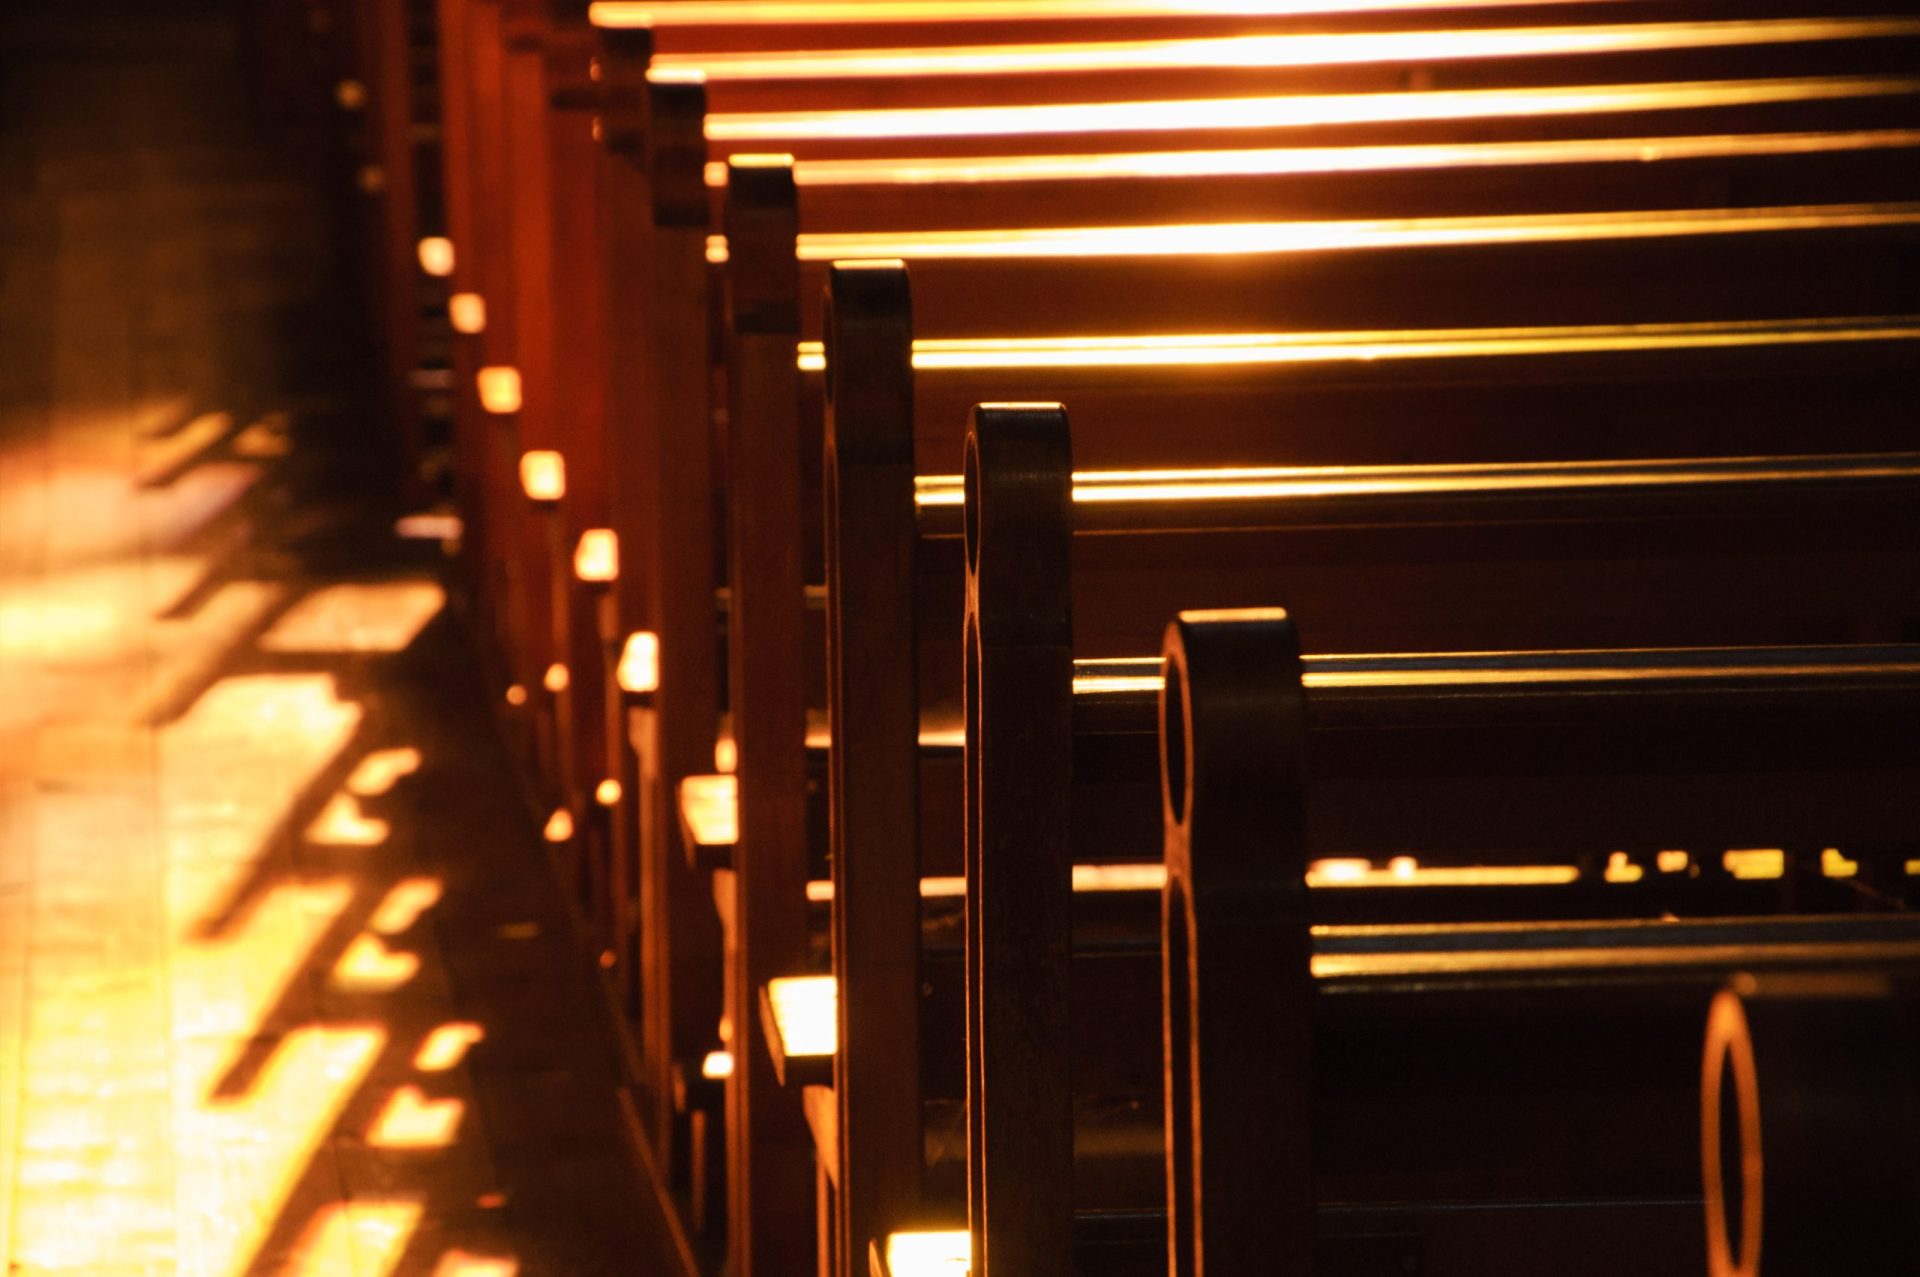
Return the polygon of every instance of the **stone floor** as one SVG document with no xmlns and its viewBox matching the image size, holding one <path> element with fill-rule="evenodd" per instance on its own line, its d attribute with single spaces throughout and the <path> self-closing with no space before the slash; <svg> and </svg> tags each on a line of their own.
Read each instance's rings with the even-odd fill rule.
<svg viewBox="0 0 1920 1277">
<path fill-rule="evenodd" d="M 364 357 L 335 226 L 311 176 L 264 144 L 235 68 L 233 18 L 221 0 L 8 0 L 0 9 L 0 806 L 0 1252 L 14 1277 L 170 1275 L 583 1274 L 635 1271 L 631 1186 L 611 1099 L 612 1058 L 585 963 L 576 955 L 430 552 L 391 539 L 380 432 L 361 409 Z"/>
</svg>

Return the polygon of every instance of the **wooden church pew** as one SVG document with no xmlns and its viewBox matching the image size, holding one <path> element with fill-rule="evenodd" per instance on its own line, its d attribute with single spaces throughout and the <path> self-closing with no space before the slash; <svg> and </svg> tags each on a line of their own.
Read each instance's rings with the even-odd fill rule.
<svg viewBox="0 0 1920 1277">
<path fill-rule="evenodd" d="M 756 255 L 756 261 L 762 265 L 768 265 L 768 263 L 776 263 L 778 266 L 778 258 L 773 255 L 765 255 L 762 252 L 762 255 Z M 787 862 L 787 868 L 782 872 L 790 882 L 793 877 L 793 868 L 791 868 L 791 862 Z M 789 941 L 787 941 L 787 946 L 791 952 L 791 935 L 793 935 L 793 929 L 790 928 L 786 930 L 789 937 Z M 736 421 L 732 423 L 734 429 L 741 428 L 741 422 Z M 763 349 L 777 349 L 771 344 L 766 344 Z M 791 824 L 786 827 L 791 829 Z M 778 226 L 778 223 L 773 224 Z M 788 748 L 791 749 L 791 744 Z"/>
<path fill-rule="evenodd" d="M 673 229 L 661 229 L 680 246 L 673 267 L 656 266 L 655 281 L 672 280 L 670 285 L 655 284 L 655 298 L 676 297 L 683 303 L 678 321 L 666 321 L 656 316 L 649 320 L 660 342 L 679 343 L 678 347 L 656 345 L 654 354 L 665 377 L 676 378 L 679 390 L 667 390 L 664 382 L 651 395 L 654 402 L 690 406 L 701 394 L 692 378 L 700 329 L 697 305 L 689 309 L 685 303 L 698 296 L 693 281 L 697 268 L 687 260 L 692 244 L 684 226 L 694 200 L 671 196 L 662 200 L 663 189 L 682 190 L 695 145 L 683 131 L 663 137 L 656 126 L 651 142 L 655 153 L 671 164 L 676 179 L 670 183 L 661 180 L 660 172 L 653 173 L 655 207 L 669 210 Z M 700 512 L 689 507 L 690 495 L 699 489 L 697 483 L 683 486 L 668 503 L 654 503 L 650 508 L 661 524 L 672 526 L 676 539 L 693 547 L 669 573 L 700 574 L 707 556 L 697 548 L 700 538 L 690 532 Z M 676 756 L 703 766 L 708 743 L 699 727 L 703 715 L 695 713 L 674 720 L 684 725 L 687 738 Z M 685 616 L 687 628 L 680 628 L 681 646 L 705 624 L 701 607 L 689 611 L 674 609 L 671 614 Z M 654 104 L 680 90 L 682 86 L 654 86 L 651 94 Z M 603 64 L 603 77 L 616 87 L 609 91 L 619 95 L 622 81 L 609 64 Z M 691 474 L 684 463 L 671 470 L 664 463 L 652 467 L 654 473 Z M 682 459 L 692 456 L 691 449 L 697 447 L 689 434 L 686 444 L 674 445 Z M 688 1041 L 677 1053 L 683 1058 L 700 1044 Z M 711 685 L 704 678 L 681 684 L 699 689 Z M 690 587 L 682 597 L 690 601 L 698 594 Z M 744 432 L 745 426 L 737 420 L 729 427 Z M 669 765 L 670 776 L 686 773 Z M 674 646 L 673 637 L 663 636 L 666 646 Z M 691 425 L 695 418 L 689 415 L 682 417 Z M 638 98 L 636 91 L 621 100 Z M 615 130 L 626 137 L 628 129 Z M 683 970 L 688 964 L 671 964 Z"/>
<path fill-rule="evenodd" d="M 900 651 L 892 666 L 900 675 L 890 677 L 869 661 L 863 664 L 858 688 L 850 694 L 865 698 L 841 718 L 861 729 L 860 737 L 835 742 L 844 752 L 845 761 L 837 764 L 847 775 L 860 778 L 848 784 L 847 792 L 859 798 L 859 811 L 871 820 L 875 811 L 891 810 L 893 818 L 884 829 L 857 826 L 858 814 L 847 817 L 847 826 L 864 836 L 860 845 L 891 848 L 902 846 L 919 823 L 911 807 L 912 775 L 918 769 L 908 745 L 902 774 L 901 744 L 896 743 L 889 754 L 877 743 L 864 749 L 882 748 L 883 754 L 862 753 L 861 740 L 875 740 L 882 727 L 882 717 L 896 729 L 888 733 L 897 741 L 911 741 L 912 736 L 900 737 L 902 723 L 911 725 L 918 716 L 913 710 L 912 669 L 904 652 L 909 646 L 903 632 L 899 632 L 901 608 L 911 609 L 912 603 L 896 591 L 890 596 L 875 588 L 872 579 L 859 581 L 860 591 L 848 590 L 843 605 L 857 618 L 866 636 L 853 641 L 858 651 Z M 874 860 L 861 860 L 846 853 L 844 840 L 835 861 L 836 877 L 856 872 L 867 875 L 883 875 L 884 884 L 894 889 L 886 897 L 892 904 L 861 910 L 858 884 L 849 895 L 845 882 L 836 882 L 837 927 L 875 926 L 895 934 L 896 940 L 888 949 L 889 958 L 873 962 L 868 974 L 900 971 L 900 947 L 906 944 L 909 956 L 918 942 L 917 929 L 909 925 L 903 931 L 898 920 L 902 917 L 903 901 L 909 916 L 916 893 L 919 868 Z M 856 499 L 878 488 L 892 491 L 892 496 L 881 495 L 877 501 L 867 498 L 864 508 L 871 510 L 876 505 L 899 512 L 893 518 L 912 517 L 904 485 L 911 474 L 910 449 L 903 454 L 899 434 L 894 443 L 877 457 L 872 442 L 862 444 L 849 469 L 843 469 L 837 484 L 844 512 Z M 849 562 L 863 558 L 877 565 L 899 560 L 899 551 L 870 552 L 877 537 L 866 521 L 878 516 L 854 512 L 852 526 L 870 529 L 850 538 L 842 534 Z M 855 1003 L 856 994 L 848 999 L 857 1008 L 884 1008 L 864 1011 L 875 1018 L 869 1023 L 898 1024 L 902 1015 L 899 999 L 882 996 Z M 847 400 L 847 396 L 862 389 L 862 381 L 856 378 L 836 392 L 836 405 L 855 414 L 865 405 Z M 849 1030 L 848 1040 L 883 1041 L 890 1052 L 904 1045 L 900 1035 L 863 1037 Z M 873 627 L 886 625 L 890 616 L 896 631 L 892 644 L 872 638 Z M 903 1066 L 895 1059 L 887 1059 L 878 1066 L 880 1076 L 898 1078 Z M 858 361 L 858 346 L 843 333 L 836 346 L 845 356 Z M 959 531 L 951 523 L 951 507 L 931 506 L 936 518 L 945 514 L 947 535 Z M 899 980 L 883 979 L 889 987 L 913 988 L 909 965 L 908 974 Z M 1250 563 L 1273 562 L 1271 550 L 1265 555 L 1254 554 L 1247 559 Z M 1686 509 L 1696 497 L 1675 499 L 1672 510 Z M 1125 580 L 1125 555 L 1114 556 L 1122 574 L 1115 579 Z M 869 425 L 877 418 L 871 413 L 864 417 L 854 415 L 853 420 Z M 875 393 L 876 378 L 866 378 L 865 393 Z M 1566 593 L 1578 596 L 1579 590 L 1569 582 Z M 893 337 L 896 350 L 900 345 L 897 324 Z M 892 597 L 894 602 L 881 607 L 880 598 Z M 897 374 L 887 380 L 897 387 L 901 377 Z M 1840 523 L 1853 523 L 1853 516 L 1842 516 Z M 873 335 L 870 330 L 859 335 L 870 340 Z M 885 697 L 885 711 L 875 697 Z M 842 979 L 849 979 L 851 974 L 842 968 Z M 1622 635 L 1616 630 L 1613 636 L 1617 642 Z M 845 1014 L 862 1014 L 859 1009 Z"/>
<path fill-rule="evenodd" d="M 689 482 L 689 484 L 685 484 L 684 493 L 675 498 L 680 499 L 688 504 L 681 508 L 684 509 L 687 505 L 691 505 L 691 498 L 693 494 L 697 494 L 697 490 L 699 490 L 699 484 L 696 482 Z M 655 524 L 655 526 L 660 526 L 660 528 L 664 528 L 664 526 L 672 526 L 672 524 L 668 524 L 665 519 L 659 524 Z M 747 601 L 747 605 L 751 606 L 751 601 Z M 751 727 L 747 732 L 751 733 Z M 708 1025 L 710 1025 L 710 1020 L 708 1020 Z M 622 628 L 626 628 L 626 626 L 622 626 Z M 687 470 L 683 471 L 687 473 Z"/>
<path fill-rule="evenodd" d="M 1564 658 L 1514 655 L 1454 674 L 1446 695 L 1434 694 L 1435 660 L 1396 672 L 1369 661 L 1366 679 L 1342 681 L 1340 668 L 1303 658 L 1284 613 L 1187 615 L 1169 630 L 1165 721 L 1168 852 L 1164 1001 L 1170 1052 L 1169 1191 L 1175 1265 L 1201 1273 L 1203 1255 L 1224 1270 L 1312 1237 L 1313 1166 L 1331 1152 L 1325 1141 L 1296 1138 L 1304 1103 L 1335 1078 L 1312 1072 L 1326 1021 L 1306 1014 L 1321 969 L 1309 966 L 1300 869 L 1312 838 L 1300 816 L 1317 799 L 1313 740 L 1347 730 L 1410 731 L 1420 751 L 1480 750 L 1483 767 L 1534 772 L 1563 745 L 1584 756 L 1593 735 L 1628 751 L 1634 742 L 1686 734 L 1700 771 L 1715 771 L 1714 749 L 1806 792 L 1817 788 L 1824 761 L 1807 740 L 1806 723 L 1887 724 L 1916 689 L 1912 648 L 1776 655 L 1763 666 L 1745 666 L 1737 653 L 1700 653 L 1679 669 L 1670 653 L 1569 677 Z M 1741 802 L 1709 786 L 1677 794 L 1663 781 L 1661 760 L 1587 782 L 1612 791 L 1619 825 L 1609 832 L 1605 815 L 1562 823 L 1557 813 L 1535 823 L 1535 837 L 1606 838 L 1653 816 L 1746 822 Z M 1889 932 L 1847 927 L 1836 936 L 1877 971 L 1912 969 L 1915 932 L 1907 925 Z M 1818 965 L 1791 923 L 1771 942 L 1755 923 L 1736 959 L 1758 968 L 1785 962 Z M 1431 806 L 1403 823 L 1411 837 L 1473 824 L 1496 809 L 1467 803 Z M 1277 1146 L 1292 1153 L 1292 1210 L 1253 1188 L 1247 1169 L 1272 1157 Z M 1553 1113 L 1580 1106 L 1576 1088 L 1554 1098 Z M 1808 811 L 1813 824 L 1846 824 L 1848 815 Z M 1663 923 L 1626 943 L 1659 946 Z M 1782 1194 L 1789 1220 L 1809 1204 Z M 1656 969 L 1672 959 L 1644 954 L 1639 960 Z M 1580 998 L 1576 980 L 1554 997 Z M 1298 1027 L 1277 1036 L 1276 1021 Z"/>
<path fill-rule="evenodd" d="M 1326 732 L 1337 760 L 1311 769 L 1300 784 L 1253 787 L 1255 795 L 1284 795 L 1250 809 L 1225 796 L 1224 810 L 1261 810 L 1310 781 L 1319 796 L 1303 838 L 1341 849 L 1414 847 L 1446 856 L 1483 847 L 1543 847 L 1555 837 L 1603 847 L 1668 835 L 1753 839 L 1762 830 L 1796 841 L 1827 838 L 1882 853 L 1910 834 L 1886 797 L 1907 790 L 1911 737 L 1894 728 L 1913 683 L 1910 648 L 1858 653 L 1660 653 L 1493 659 L 1361 659 L 1310 666 L 1323 687 L 1323 715 L 1307 723 Z M 979 464 L 970 552 L 970 616 L 979 637 L 970 665 L 971 743 L 982 755 L 970 765 L 970 944 L 1022 954 L 1017 963 L 970 955 L 970 987 L 994 1003 L 970 1013 L 969 1043 L 1018 1055 L 1021 1097 L 1048 1093 L 1037 1063 L 1069 1060 L 1064 1019 L 1053 1036 L 1040 1033 L 1059 997 L 1043 984 L 1044 954 L 1062 952 L 1067 831 L 1069 771 L 1046 772 L 1037 759 L 1068 761 L 1073 676 L 1066 597 L 1066 469 L 1038 463 L 1030 422 L 1004 421 L 1000 455 Z M 1030 1194 L 1039 1155 L 1021 1144 L 1021 1133 L 1064 1126 L 1038 1122 L 1018 1098 L 992 1119 L 971 1084 L 975 1114 L 972 1148 L 1006 1148 Z M 1550 706 L 1546 723 L 1567 717 L 1568 695 L 1593 720 L 1597 739 L 1571 741 L 1571 765 L 1538 777 L 1539 702 Z M 1411 745 L 1345 751 L 1335 709 L 1347 694 L 1364 710 L 1348 733 L 1416 722 Z M 1248 712 L 1245 698 L 1221 697 L 1221 710 L 1233 724 L 1293 722 L 1299 711 Z M 1346 767 L 1369 781 L 1341 803 Z M 1689 711 L 1707 718 L 1704 737 L 1688 734 Z M 1568 803 L 1581 784 L 1597 792 L 1594 804 Z M 1064 697 L 1044 706 L 1038 690 L 1054 681 Z M 1777 788 L 1797 771 L 1802 790 L 1788 798 Z M 1515 667 L 1543 687 L 1513 690 Z M 1808 701 L 1810 674 L 1814 696 L 1837 685 L 1837 701 Z M 1621 755 L 1631 763 L 1592 772 L 1597 760 Z M 1529 787 L 1545 789 L 1554 799 L 1530 804 Z M 1887 758 L 1884 740 L 1909 746 Z M 1009 1122 L 981 1132 L 980 1120 Z M 1248 1059 L 1245 1045 L 1224 1060 Z"/>
</svg>

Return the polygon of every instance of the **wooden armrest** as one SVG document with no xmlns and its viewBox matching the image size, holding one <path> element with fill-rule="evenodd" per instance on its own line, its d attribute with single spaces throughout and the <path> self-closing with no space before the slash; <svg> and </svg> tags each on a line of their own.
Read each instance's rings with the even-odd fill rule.
<svg viewBox="0 0 1920 1277">
<path fill-rule="evenodd" d="M 832 1083 L 833 1058 L 837 1050 L 837 984 L 832 976 L 811 975 L 774 979 L 760 989 L 759 1006 L 762 1028 L 781 1085 L 824 1086 Z"/>
</svg>

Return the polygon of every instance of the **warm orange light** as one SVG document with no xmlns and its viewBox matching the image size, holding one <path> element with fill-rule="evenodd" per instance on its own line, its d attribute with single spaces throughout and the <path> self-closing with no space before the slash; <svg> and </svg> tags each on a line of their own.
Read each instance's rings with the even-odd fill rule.
<svg viewBox="0 0 1920 1277">
<path fill-rule="evenodd" d="M 1920 203 L 1838 205 L 1418 218 L 1180 224 L 934 231 L 896 233 L 840 232 L 801 234 L 796 252 L 801 261 L 828 262 L 858 258 L 1027 260 L 1032 259 L 1302 254 L 1357 250 L 1638 239 L 1920 225 Z M 708 259 L 725 261 L 725 241 L 717 236 L 709 241 Z"/>
<path fill-rule="evenodd" d="M 417 513 L 402 516 L 395 521 L 394 533 L 399 539 L 437 541 L 450 544 L 457 543 L 464 530 L 463 520 L 457 515 L 442 513 Z"/>
<path fill-rule="evenodd" d="M 1457 8 L 1459 0 L 670 0 L 593 0 L 588 9 L 592 25 L 608 28 L 825 25 L 852 23 L 898 24 L 1043 21 L 1190 16 L 1276 17 L 1302 15 Z M 1490 5 L 1515 7 L 1543 3 L 1550 0 L 1490 0 Z"/>
<path fill-rule="evenodd" d="M 1823 876 L 1834 878 L 1852 878 L 1860 871 L 1858 862 L 1847 857 L 1836 848 L 1827 848 L 1822 850 L 1821 869 Z"/>
<path fill-rule="evenodd" d="M 553 809 L 543 829 L 543 837 L 548 843 L 555 844 L 565 843 L 573 837 L 574 825 L 570 811 L 564 807 Z"/>
<path fill-rule="evenodd" d="M 513 684 L 508 686 L 505 692 L 505 699 L 510 706 L 521 707 L 528 702 L 528 694 L 526 688 L 519 684 Z"/>
<path fill-rule="evenodd" d="M 1892 18 L 1680 22 L 1519 28 L 1251 35 L 1200 38 L 892 48 L 860 48 L 656 54 L 649 70 L 701 74 L 708 82 L 1083 73 L 1157 70 L 1274 69 L 1402 62 L 1421 63 L 1563 55 L 1585 55 L 1852 39 L 1899 38 L 1920 34 L 1920 22 Z"/>
<path fill-rule="evenodd" d="M 437 1026 L 422 1044 L 413 1059 L 413 1067 L 420 1072 L 444 1072 L 457 1067 L 472 1047 L 485 1039 L 483 1026 L 470 1022 L 454 1022 Z"/>
<path fill-rule="evenodd" d="M 557 695 L 567 690 L 570 684 L 570 674 L 567 666 L 557 662 L 549 665 L 543 676 L 543 686 L 549 693 Z"/>
<path fill-rule="evenodd" d="M 1920 78 L 1897 76 L 1837 76 L 1478 90 L 1443 90 L 1356 94 L 1296 94 L 1258 97 L 974 107 L 716 113 L 706 117 L 706 136 L 713 141 L 778 143 L 805 140 L 1016 136 L 1224 130 L 1263 130 L 1356 124 L 1708 109 L 1775 103 L 1920 93 Z"/>
<path fill-rule="evenodd" d="M 520 1271 L 518 1259 L 508 1256 L 478 1255 L 457 1247 L 442 1253 L 431 1277 L 517 1277 Z"/>
<path fill-rule="evenodd" d="M 716 1050 L 707 1053 L 703 1059 L 701 1068 L 702 1076 L 710 1080 L 721 1080 L 731 1077 L 734 1071 L 734 1060 L 730 1051 Z"/>
<path fill-rule="evenodd" d="M 441 879 L 429 877 L 416 877 L 403 880 L 392 887 L 368 923 L 370 931 L 389 936 L 400 935 L 412 928 L 424 912 L 438 903 L 444 894 Z"/>
<path fill-rule="evenodd" d="M 1783 876 L 1785 860 L 1783 849 L 1747 849 L 1743 850 L 1730 850 L 1724 853 L 1722 860 L 1724 869 L 1737 879 L 1776 879 Z"/>
<path fill-rule="evenodd" d="M 385 190 L 387 183 L 387 175 L 384 167 L 376 164 L 368 164 L 360 167 L 356 173 L 356 184 L 365 194 L 376 194 Z"/>
<path fill-rule="evenodd" d="M 389 1273 L 397 1269 L 420 1224 L 426 1206 L 421 1198 L 388 1200 L 355 1197 L 351 1201 L 329 1202 L 316 1212 L 287 1253 L 295 1261 L 281 1271 L 283 1277 L 318 1277 L 322 1274 L 356 1271 L 358 1265 L 367 1264 L 372 1272 Z"/>
<path fill-rule="evenodd" d="M 1343 883 L 1356 883 L 1364 880 L 1372 867 L 1366 860 L 1329 858 L 1311 862 L 1308 867 L 1307 878 L 1310 883 L 1318 881 L 1318 885 L 1337 885 Z"/>
<path fill-rule="evenodd" d="M 479 399 L 484 410 L 495 415 L 510 415 L 519 411 L 523 403 L 520 371 L 513 366 L 498 365 L 481 368 L 475 376 Z"/>
<path fill-rule="evenodd" d="M 317 846 L 340 847 L 371 847 L 384 843 L 391 833 L 388 821 L 363 816 L 357 798 L 351 793 L 342 792 L 333 795 L 305 831 L 305 840 Z"/>
<path fill-rule="evenodd" d="M 1690 854 L 1683 850 L 1665 850 L 1657 853 L 1655 862 L 1657 871 L 1663 874 L 1673 874 L 1687 872 L 1691 863 Z"/>
<path fill-rule="evenodd" d="M 477 335 L 485 331 L 487 324 L 487 309 L 485 299 L 481 294 L 470 292 L 454 293 L 448 300 L 449 322 L 456 332 L 465 335 Z"/>
<path fill-rule="evenodd" d="M 420 960 L 416 954 L 390 951 L 378 936 L 370 933 L 362 933 L 352 943 L 335 966 L 333 977 L 336 984 L 347 989 L 370 992 L 390 991 L 408 982 L 419 970 Z"/>
<path fill-rule="evenodd" d="M 837 1050 L 837 984 L 833 976 L 775 978 L 767 986 L 776 1031 L 779 1035 L 783 1054 L 786 1058 L 831 1056 Z"/>
<path fill-rule="evenodd" d="M 401 747 L 371 752 L 356 765 L 347 782 L 347 789 L 360 797 L 377 796 L 388 793 L 400 779 L 418 772 L 423 757 L 416 747 Z"/>
<path fill-rule="evenodd" d="M 409 1084 L 397 1088 L 375 1119 L 368 1132 L 367 1143 L 375 1148 L 441 1148 L 453 1143 L 464 1113 L 464 1103 L 456 1098 L 430 1099 L 420 1087 Z"/>
<path fill-rule="evenodd" d="M 446 606 L 445 590 L 438 582 L 419 580 L 330 586 L 311 592 L 281 616 L 259 641 L 263 649 L 276 652 L 385 653 L 404 651 Z"/>
<path fill-rule="evenodd" d="M 335 84 L 335 102 L 340 109 L 348 111 L 360 111 L 366 104 L 368 95 L 364 84 L 355 79 L 344 79 Z"/>
<path fill-rule="evenodd" d="M 657 635 L 649 631 L 638 631 L 627 636 L 617 668 L 617 680 L 622 690 L 631 694 L 646 694 L 657 690 L 659 685 L 659 644 Z"/>
<path fill-rule="evenodd" d="M 1839 344 L 1920 339 L 1920 316 L 1875 317 L 1513 328 L 1086 336 L 1082 337 L 919 339 L 912 346 L 915 370 L 1046 368 L 1127 368 L 1324 363 L 1511 357 L 1519 355 L 1597 353 Z M 797 367 L 806 373 L 825 370 L 824 344 L 804 341 L 797 346 Z"/>
<path fill-rule="evenodd" d="M 577 542 L 574 559 L 575 574 L 582 582 L 607 583 L 616 580 L 619 573 L 619 552 L 617 535 L 613 530 L 601 528 L 584 531 Z"/>
<path fill-rule="evenodd" d="M 715 771 L 723 773 L 731 773 L 737 770 L 738 756 L 736 743 L 731 735 L 723 735 L 716 740 L 714 752 Z"/>
<path fill-rule="evenodd" d="M 1644 868 L 1635 864 L 1625 852 L 1615 851 L 1610 856 L 1603 873 L 1604 881 L 1611 883 L 1630 883 L 1640 881 L 1644 876 Z"/>
<path fill-rule="evenodd" d="M 1823 153 L 1920 146 L 1920 130 L 1890 129 L 1847 132 L 1624 137 L 1543 141 L 1269 148 L 1048 155 L 950 156 L 802 160 L 793 167 L 796 185 L 807 187 L 878 185 L 987 184 L 1018 182 L 1283 175 L 1599 163 L 1639 163 L 1721 157 Z M 706 184 L 717 187 L 725 185 L 727 163 L 715 161 L 706 167 Z"/>
<path fill-rule="evenodd" d="M 529 500 L 550 504 L 560 501 L 566 494 L 566 470 L 563 454 L 552 450 L 530 450 L 522 454 L 520 461 L 520 474 L 523 491 Z"/>
<path fill-rule="evenodd" d="M 623 793 L 623 788 L 618 780 L 609 778 L 599 781 L 595 788 L 595 801 L 603 807 L 614 807 L 620 803 Z"/>
<path fill-rule="evenodd" d="M 417 248 L 417 256 L 422 272 L 430 277 L 443 278 L 451 276 L 454 272 L 456 264 L 456 253 L 453 241 L 441 235 L 420 239 Z"/>
<path fill-rule="evenodd" d="M 965 1229 L 894 1232 L 887 1236 L 885 1251 L 886 1277 L 964 1277 L 971 1269 L 971 1234 Z"/>
<path fill-rule="evenodd" d="M 737 778 L 730 774 L 710 774 L 683 777 L 679 786 L 680 813 L 698 846 L 730 846 L 737 841 Z"/>
</svg>

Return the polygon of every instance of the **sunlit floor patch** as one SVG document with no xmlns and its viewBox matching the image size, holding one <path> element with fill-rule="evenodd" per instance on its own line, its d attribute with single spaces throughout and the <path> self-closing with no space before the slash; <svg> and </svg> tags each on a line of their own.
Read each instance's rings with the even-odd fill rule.
<svg viewBox="0 0 1920 1277">
<path fill-rule="evenodd" d="M 340 584 L 316 591 L 287 612 L 261 640 L 261 646 L 268 651 L 377 653 L 403 651 L 442 609 L 446 600 L 441 586 L 428 580 L 369 584 Z"/>
<path fill-rule="evenodd" d="M 384 1277 L 395 1270 L 425 1210 L 421 1201 L 405 1200 L 361 1200 L 330 1205 L 315 1217 L 287 1263 L 277 1277 Z"/>
<path fill-rule="evenodd" d="M 520 1267 L 516 1258 L 476 1254 L 457 1248 L 443 1254 L 431 1277 L 517 1277 Z"/>
<path fill-rule="evenodd" d="M 375 1120 L 367 1135 L 369 1145 L 379 1148 L 406 1149 L 443 1148 L 453 1143 L 465 1110 L 464 1102 L 456 1098 L 432 1099 L 418 1086 L 406 1085 L 395 1090 Z"/>
<path fill-rule="evenodd" d="M 336 985 L 347 990 L 370 992 L 390 991 L 408 982 L 419 972 L 420 960 L 415 954 L 390 951 L 378 936 L 363 933 L 353 941 L 334 969 L 333 978 Z"/>
</svg>

